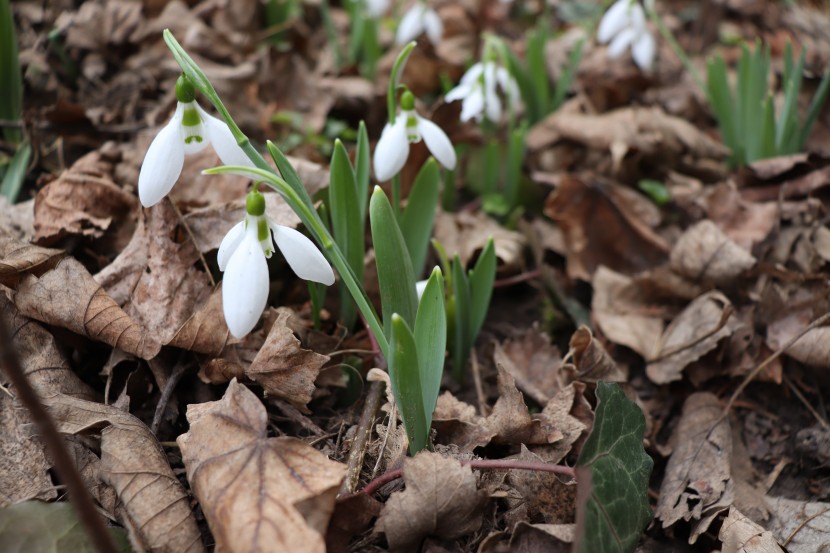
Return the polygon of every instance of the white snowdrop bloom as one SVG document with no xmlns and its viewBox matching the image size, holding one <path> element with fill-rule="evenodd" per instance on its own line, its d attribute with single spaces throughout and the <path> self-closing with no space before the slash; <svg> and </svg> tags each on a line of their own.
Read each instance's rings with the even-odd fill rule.
<svg viewBox="0 0 830 553">
<path fill-rule="evenodd" d="M 460 119 L 465 122 L 474 119 L 480 122 L 484 117 L 493 122 L 499 122 L 503 113 L 502 102 L 499 93 L 499 88 L 513 111 L 518 110 L 520 99 L 519 87 L 515 80 L 505 68 L 492 61 L 484 61 L 474 64 L 462 77 L 460 83 L 444 97 L 447 102 L 462 100 L 462 108 Z"/>
<path fill-rule="evenodd" d="M 311 240 L 296 230 L 276 224 L 265 213 L 265 200 L 262 194 L 255 190 L 248 194 L 246 203 L 247 214 L 244 220 L 233 227 L 222 240 L 218 253 L 217 259 L 220 270 L 224 272 L 222 287 L 224 316 L 231 334 L 237 338 L 247 335 L 256 325 L 266 306 L 270 281 L 266 259 L 274 252 L 274 242 L 292 269 L 300 278 L 328 285 L 334 284 L 335 277 L 331 267 L 321 252 Z"/>
<path fill-rule="evenodd" d="M 387 123 L 376 146 L 373 157 L 373 164 L 376 179 L 381 182 L 387 181 L 400 172 L 407 160 L 410 149 L 410 143 L 416 143 L 423 139 L 430 153 L 445 167 L 451 170 L 455 168 L 457 161 L 455 150 L 446 133 L 437 125 L 431 121 L 420 116 L 414 109 L 415 100 L 411 92 L 405 91 L 401 97 L 400 105 L 401 109 L 393 124 Z"/>
<path fill-rule="evenodd" d="M 426 280 L 421 280 L 416 282 L 416 292 L 419 303 L 421 299 L 428 283 L 428 279 L 424 279 Z"/>
<path fill-rule="evenodd" d="M 645 71 L 652 67 L 656 52 L 656 41 L 647 26 L 645 13 L 642 6 L 635 0 L 617 0 L 608 10 L 603 17 L 598 28 L 597 37 L 600 43 L 606 44 L 610 42 L 607 52 L 612 59 L 620 56 L 629 46 L 636 65 Z"/>
<path fill-rule="evenodd" d="M 433 45 L 438 45 L 443 35 L 443 24 L 436 11 L 424 4 L 420 2 L 410 8 L 402 18 L 398 26 L 396 34 L 396 44 L 403 45 L 414 40 L 423 33 L 425 33 Z"/>
<path fill-rule="evenodd" d="M 367 15 L 373 18 L 378 18 L 383 16 L 389 9 L 391 4 L 390 0 L 364 0 L 364 5 Z"/>
<path fill-rule="evenodd" d="M 210 143 L 225 165 L 253 165 L 238 145 L 226 123 L 206 113 L 195 100 L 195 90 L 183 75 L 176 83 L 177 108 L 172 118 L 155 137 L 146 154 L 139 173 L 138 190 L 140 201 L 146 207 L 151 207 L 163 199 L 171 190 L 181 173 L 185 155 L 200 152 Z"/>
</svg>

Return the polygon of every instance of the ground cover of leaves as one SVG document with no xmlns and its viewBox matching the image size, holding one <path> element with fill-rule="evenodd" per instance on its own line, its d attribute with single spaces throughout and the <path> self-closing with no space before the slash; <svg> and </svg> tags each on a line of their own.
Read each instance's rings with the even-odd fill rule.
<svg viewBox="0 0 830 553">
<path fill-rule="evenodd" d="M 548 45 L 549 74 L 556 80 L 575 41 L 585 36 L 584 56 L 566 104 L 530 129 L 524 166 L 528 203 L 518 222 L 509 225 L 485 214 L 471 192 L 482 132 L 458 121 L 458 106 L 441 101 L 442 79 L 456 80 L 478 53 L 480 32 L 498 32 L 520 56 L 540 5 L 477 0 L 435 3 L 447 29 L 441 45 L 421 40 L 402 77 L 453 141 L 470 143 L 457 175 L 460 210 L 437 215 L 435 236 L 470 267 L 489 236 L 495 236 L 499 269 L 492 307 L 464 382 L 445 378 L 433 421 L 435 452 L 407 458 L 405 434 L 384 396 L 357 479 L 357 490 L 388 470 L 402 474 L 370 495 L 342 493 L 349 453 L 361 437 L 356 434 L 377 364 L 366 332 L 337 325 L 338 293 L 329 292 L 320 329 L 313 329 L 306 286 L 274 255 L 269 307 L 253 334 L 236 341 L 224 325 L 215 251 L 227 230 L 242 217 L 246 178 L 200 175 L 219 161 L 210 150 L 189 158 L 169 201 L 142 210 L 136 196 L 137 171 L 153 134 L 172 112 L 178 67 L 160 37 L 168 27 L 204 68 L 240 125 L 260 145 L 266 137 L 291 147 L 287 152 L 312 195 L 328 185 L 326 142 L 335 137 L 336 120 L 354 128 L 362 118 L 375 141 L 385 120 L 386 76 L 396 53 L 390 29 L 382 26 L 381 43 L 389 49 L 373 82 L 360 77 L 355 67 L 336 67 L 317 2 L 304 2 L 285 34 L 264 30 L 261 1 L 32 1 L 13 2 L 25 82 L 24 127 L 36 150 L 20 203 L 0 202 L 0 311 L 24 370 L 53 416 L 99 509 L 136 551 L 569 551 L 578 525 L 576 487 L 568 478 L 534 471 L 473 469 L 467 461 L 484 459 L 575 464 L 591 454 L 599 381 L 618 382 L 645 414 L 645 446 L 655 465 L 648 484 L 651 508 L 637 552 L 814 552 L 830 546 L 830 433 L 824 399 L 830 386 L 830 326 L 807 327 L 830 310 L 830 236 L 827 201 L 830 190 L 830 109 L 821 114 L 804 153 L 732 169 L 705 100 L 666 43 L 660 42 L 655 71 L 643 73 L 625 56 L 614 61 L 573 21 L 580 2 L 551 1 L 559 36 Z M 658 1 L 660 13 L 699 66 L 716 50 L 733 63 L 740 51 L 718 37 L 759 38 L 770 45 L 777 72 L 786 41 L 807 52 L 804 107 L 830 58 L 830 19 L 821 2 L 675 1 Z M 0 375 L 0 549 L 46 546 L 6 541 L 26 517 L 55 521 L 32 530 L 75 548 L 77 527 L 61 508 L 64 489 L 12 386 Z M 672 199 L 659 206 L 636 186 L 643 178 L 663 182 Z M 293 228 L 300 222 L 277 197 L 268 196 L 269 216 Z M 333 25 L 344 41 L 348 18 L 333 4 Z M 742 379 L 758 368 L 752 383 L 729 404 Z M 376 300 L 371 256 L 367 258 L 366 284 Z M 301 129 L 285 123 L 284 111 L 301 115 Z M 40 512 L 31 500 L 55 502 Z M 426 158 L 423 146 L 413 146 L 414 158 Z M 415 174 L 404 170 L 404 190 Z"/>
</svg>

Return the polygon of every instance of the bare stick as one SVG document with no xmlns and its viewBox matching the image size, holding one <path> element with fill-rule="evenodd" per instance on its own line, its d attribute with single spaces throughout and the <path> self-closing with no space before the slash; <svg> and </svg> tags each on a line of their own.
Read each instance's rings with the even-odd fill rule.
<svg viewBox="0 0 830 553">
<path fill-rule="evenodd" d="M 370 386 L 361 416 L 349 454 L 347 465 L 347 474 L 344 480 L 339 493 L 340 496 L 352 494 L 357 487 L 368 442 L 373 430 L 376 413 L 379 409 L 385 386 L 382 381 L 373 381 Z"/>
<path fill-rule="evenodd" d="M 191 229 L 189 225 L 185 220 L 183 215 L 170 196 L 168 195 L 167 197 L 179 220 L 186 231 L 192 243 L 198 254 L 204 269 L 208 277 L 212 287 L 216 288 L 216 283 L 204 256 L 199 248 Z"/>
<path fill-rule="evenodd" d="M 166 381 L 159 400 L 156 407 L 153 420 L 150 429 L 153 434 L 157 434 L 164 412 L 172 394 L 183 375 L 186 369 L 184 364 L 180 362 L 174 366 L 171 374 Z"/>
<path fill-rule="evenodd" d="M 50 414 L 29 382 L 20 364 L 20 360 L 13 350 L 12 339 L 4 317 L 0 316 L 0 362 L 18 396 L 17 397 L 30 413 L 63 481 L 69 491 L 69 497 L 89 538 L 90 542 L 98 553 L 117 553 L 117 549 L 107 528 L 97 511 L 94 503 L 76 467 Z"/>
</svg>

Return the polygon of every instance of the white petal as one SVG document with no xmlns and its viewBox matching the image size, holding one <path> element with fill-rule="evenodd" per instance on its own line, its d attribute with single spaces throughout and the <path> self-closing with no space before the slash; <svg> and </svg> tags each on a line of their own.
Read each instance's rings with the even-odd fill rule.
<svg viewBox="0 0 830 553">
<path fill-rule="evenodd" d="M 636 37 L 635 31 L 631 28 L 626 28 L 615 37 L 608 48 L 608 56 L 611 58 L 619 57 L 628 46 L 633 42 Z"/>
<path fill-rule="evenodd" d="M 632 47 L 632 55 L 637 66 L 644 70 L 648 70 L 652 67 L 656 52 L 656 43 L 654 37 L 648 32 L 644 32 L 634 43 Z"/>
<path fill-rule="evenodd" d="M 418 130 L 428 149 L 433 156 L 445 167 L 451 170 L 455 168 L 457 160 L 455 151 L 451 142 L 445 132 L 437 125 L 431 121 L 416 114 L 417 126 Z"/>
<path fill-rule="evenodd" d="M 445 94 L 445 102 L 449 103 L 458 100 L 463 100 L 469 95 L 473 88 L 470 84 L 460 84 Z"/>
<path fill-rule="evenodd" d="M 138 180 L 138 192 L 141 203 L 146 207 L 150 207 L 156 204 L 169 193 L 181 173 L 184 161 L 184 151 L 181 133 L 182 109 L 180 104 L 170 122 L 156 135 L 148 149 L 141 167 Z"/>
<path fill-rule="evenodd" d="M 478 62 L 470 67 L 465 73 L 460 80 L 460 84 L 470 84 L 478 80 L 478 79 L 484 71 L 485 66 L 483 62 Z"/>
<path fill-rule="evenodd" d="M 367 13 L 370 17 L 375 18 L 381 17 L 385 14 L 389 7 L 389 0 L 365 0 Z"/>
<path fill-rule="evenodd" d="M 220 271 L 224 271 L 232 254 L 237 250 L 245 234 L 245 221 L 243 220 L 232 227 L 224 237 L 220 245 L 217 256 L 217 260 Z"/>
<path fill-rule="evenodd" d="M 496 88 L 497 80 L 495 64 L 488 64 L 484 73 L 484 98 L 486 114 L 487 118 L 493 122 L 500 122 L 502 113 L 501 102 L 498 96 Z"/>
<path fill-rule="evenodd" d="M 597 33 L 597 38 L 600 43 L 607 43 L 615 36 L 619 34 L 629 23 L 630 0 L 618 0 L 608 10 L 604 15 L 600 23 Z"/>
<path fill-rule="evenodd" d="M 521 95 L 516 81 L 507 69 L 500 67 L 496 72 L 496 78 L 509 103 L 514 110 L 518 109 L 520 103 Z"/>
<path fill-rule="evenodd" d="M 401 18 L 396 34 L 396 44 L 403 45 L 415 39 L 424 32 L 424 22 L 423 18 L 425 9 L 421 4 L 416 4 L 407 11 L 405 15 Z"/>
<path fill-rule="evenodd" d="M 420 301 L 422 297 L 428 283 L 428 279 L 424 279 L 426 280 L 421 280 L 416 282 L 416 291 L 418 300 Z"/>
<path fill-rule="evenodd" d="M 409 154 L 409 143 L 406 131 L 406 117 L 398 116 L 394 125 L 386 125 L 376 146 L 373 157 L 374 170 L 376 179 L 380 182 L 389 181 L 394 175 L 398 174 L 405 164 Z"/>
<path fill-rule="evenodd" d="M 267 264 L 263 251 L 257 238 L 256 229 L 248 229 L 242 241 L 228 262 L 222 283 L 223 311 L 228 328 L 233 336 L 240 338 L 249 333 L 256 325 L 266 306 L 269 290 L 269 277 Z"/>
<path fill-rule="evenodd" d="M 463 123 L 473 118 L 480 120 L 484 109 L 484 94 L 480 87 L 470 93 L 464 100 L 462 106 L 462 110 L 460 115 L 460 119 Z"/>
<path fill-rule="evenodd" d="M 211 115 L 206 112 L 200 107 L 197 108 L 202 119 L 204 129 L 208 139 L 224 165 L 254 166 L 253 164 L 237 143 L 226 123 Z"/>
<path fill-rule="evenodd" d="M 442 21 L 436 12 L 430 8 L 424 11 L 423 19 L 423 23 L 427 36 L 432 43 L 432 44 L 437 46 L 440 42 L 443 35 L 443 25 Z"/>
<path fill-rule="evenodd" d="M 321 283 L 328 286 L 333 285 L 335 278 L 332 268 L 322 253 L 311 240 L 298 231 L 291 228 L 270 223 L 277 246 L 294 272 L 302 279 Z"/>
</svg>

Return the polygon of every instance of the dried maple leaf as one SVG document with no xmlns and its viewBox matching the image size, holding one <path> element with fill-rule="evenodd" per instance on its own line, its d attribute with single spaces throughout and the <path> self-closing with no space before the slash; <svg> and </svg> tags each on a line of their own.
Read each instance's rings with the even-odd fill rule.
<svg viewBox="0 0 830 553">
<path fill-rule="evenodd" d="M 394 493 L 385 504 L 376 525 L 376 531 L 385 533 L 391 551 L 418 551 L 422 541 L 429 536 L 445 539 L 454 539 L 476 531 L 482 523 L 482 508 L 487 496 L 478 490 L 476 479 L 469 467 L 463 466 L 459 461 L 430 452 L 424 451 L 411 458 L 405 458 L 403 476 L 406 486 L 405 491 Z"/>
<path fill-rule="evenodd" d="M 346 470 L 344 465 L 330 460 L 317 450 L 294 438 L 271 438 L 267 436 L 268 422 L 266 409 L 251 391 L 233 379 L 221 400 L 188 406 L 187 418 L 191 426 L 189 431 L 178 438 L 189 482 L 203 510 L 216 542 L 217 551 L 242 552 L 274 550 L 324 553 L 325 544 L 322 536 L 334 507 L 335 496 Z"/>
</svg>

